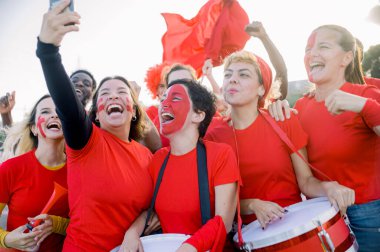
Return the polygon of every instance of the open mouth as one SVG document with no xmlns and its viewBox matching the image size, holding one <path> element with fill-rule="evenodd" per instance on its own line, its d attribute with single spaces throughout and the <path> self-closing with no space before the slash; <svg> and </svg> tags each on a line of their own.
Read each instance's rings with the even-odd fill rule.
<svg viewBox="0 0 380 252">
<path fill-rule="evenodd" d="M 315 62 L 311 63 L 309 67 L 310 67 L 310 72 L 312 72 L 316 71 L 321 70 L 323 69 L 325 65 L 323 63 L 319 62 Z"/>
<path fill-rule="evenodd" d="M 55 129 L 60 130 L 61 129 L 61 125 L 59 123 L 55 122 L 52 122 L 47 125 L 47 129 Z"/>
<path fill-rule="evenodd" d="M 78 95 L 82 95 L 84 93 L 79 89 L 75 89 L 75 91 Z"/>
<path fill-rule="evenodd" d="M 124 110 L 123 109 L 119 104 L 112 104 L 108 106 L 106 112 L 107 110 L 107 114 L 109 115 L 113 113 L 123 113 Z"/>
<path fill-rule="evenodd" d="M 163 123 L 168 123 L 175 119 L 174 115 L 171 114 L 167 112 L 165 112 L 161 113 L 162 124 Z"/>
</svg>

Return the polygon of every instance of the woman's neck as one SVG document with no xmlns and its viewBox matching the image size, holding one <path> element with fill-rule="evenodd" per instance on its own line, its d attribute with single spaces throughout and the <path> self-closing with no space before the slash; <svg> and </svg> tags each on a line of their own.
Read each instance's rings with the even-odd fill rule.
<svg viewBox="0 0 380 252">
<path fill-rule="evenodd" d="M 38 161 L 44 166 L 54 167 L 66 162 L 66 155 L 64 152 L 64 141 L 63 139 L 61 140 L 53 140 L 39 141 L 39 143 L 37 148 L 35 152 L 35 155 Z"/>
<path fill-rule="evenodd" d="M 253 103 L 253 104 L 249 106 L 239 107 L 232 107 L 231 110 L 231 117 L 234 129 L 245 129 L 251 125 L 256 119 L 259 113 L 257 103 Z"/>
<path fill-rule="evenodd" d="M 178 132 L 168 137 L 170 141 L 171 154 L 176 155 L 176 156 L 183 155 L 189 152 L 195 148 L 197 144 L 199 138 L 199 134 L 198 131 L 192 131 L 188 132 Z"/>
<path fill-rule="evenodd" d="M 337 81 L 323 84 L 320 84 L 316 85 L 316 89 L 315 98 L 317 101 L 324 101 L 332 92 L 341 88 L 346 81 L 343 79 Z"/>
<path fill-rule="evenodd" d="M 131 142 L 129 141 L 130 129 L 130 125 L 126 126 L 121 126 L 117 127 L 103 128 L 102 129 L 113 135 L 122 140 L 126 142 Z"/>
</svg>

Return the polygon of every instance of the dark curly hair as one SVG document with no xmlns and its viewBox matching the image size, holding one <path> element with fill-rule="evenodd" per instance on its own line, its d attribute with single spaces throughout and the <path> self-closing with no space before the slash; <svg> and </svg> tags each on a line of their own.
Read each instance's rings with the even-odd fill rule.
<svg viewBox="0 0 380 252">
<path fill-rule="evenodd" d="M 174 85 L 182 85 L 186 87 L 193 105 L 193 111 L 197 113 L 204 112 L 205 116 L 204 120 L 200 123 L 198 129 L 200 139 L 204 136 L 211 121 L 216 111 L 216 107 L 215 104 L 216 98 L 214 94 L 210 92 L 203 86 L 198 82 L 194 80 L 184 79 L 179 79 L 169 83 L 168 88 Z"/>
<path fill-rule="evenodd" d="M 106 77 L 102 79 L 98 87 L 93 96 L 92 100 L 92 104 L 90 109 L 89 116 L 91 120 L 96 126 L 100 127 L 99 122 L 95 120 L 97 111 L 97 101 L 99 90 L 103 84 L 107 81 L 115 79 L 121 81 L 126 84 L 130 91 L 134 105 L 133 106 L 136 112 L 136 119 L 131 121 L 130 131 L 129 135 L 129 139 L 132 139 L 136 141 L 140 140 L 143 137 L 146 126 L 145 119 L 145 115 L 141 106 L 138 102 L 138 100 L 134 91 L 130 84 L 124 77 L 120 76 L 114 76 L 112 77 Z"/>
</svg>

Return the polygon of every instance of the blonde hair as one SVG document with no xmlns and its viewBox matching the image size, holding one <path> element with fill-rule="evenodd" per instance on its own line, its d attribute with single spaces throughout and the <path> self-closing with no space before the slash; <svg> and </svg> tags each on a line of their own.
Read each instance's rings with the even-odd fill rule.
<svg viewBox="0 0 380 252">
<path fill-rule="evenodd" d="M 28 123 L 28 119 L 24 119 L 24 120 L 5 130 L 7 135 L 3 145 L 3 153 L 1 157 L 1 163 L 9 159 L 23 154 L 35 148 L 33 139 L 30 135 L 31 131 Z"/>
<path fill-rule="evenodd" d="M 18 156 L 32 150 L 38 146 L 38 140 L 37 136 L 35 136 L 31 130 L 31 128 L 35 123 L 37 107 L 39 103 L 43 100 L 52 97 L 49 95 L 44 95 L 36 102 L 31 111 L 29 115 L 21 122 L 16 124 L 7 130 L 7 135 L 3 145 L 4 149 L 1 159 L 3 163 L 7 159 Z"/>
<path fill-rule="evenodd" d="M 245 63 L 249 64 L 253 66 L 258 76 L 260 85 L 261 84 L 263 84 L 263 80 L 260 68 L 258 64 L 256 56 L 252 53 L 247 51 L 237 51 L 228 56 L 224 61 L 224 71 L 226 71 L 229 66 L 234 63 Z"/>
</svg>

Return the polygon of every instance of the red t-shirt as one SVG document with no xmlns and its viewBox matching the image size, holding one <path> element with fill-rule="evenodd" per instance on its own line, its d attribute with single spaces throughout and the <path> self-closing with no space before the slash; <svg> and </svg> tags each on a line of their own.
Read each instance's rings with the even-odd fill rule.
<svg viewBox="0 0 380 252">
<path fill-rule="evenodd" d="M 365 77 L 364 77 L 366 84 L 376 86 L 374 87 L 380 88 L 380 80 L 379 78 Z"/>
<path fill-rule="evenodd" d="M 8 205 L 9 210 L 7 224 L 7 230 L 11 231 L 27 223 L 27 217 L 34 217 L 40 214 L 42 210 L 50 198 L 54 190 L 54 181 L 63 187 L 67 189 L 67 170 L 66 165 L 58 170 L 50 170 L 41 165 L 35 156 L 35 149 L 22 155 L 5 161 L 0 167 L 0 202 Z M 53 233 L 44 240 L 40 247 L 40 251 L 44 251 L 48 252 L 55 251 L 61 251 L 65 236 Z M 48 213 L 54 215 L 68 218 L 69 209 L 68 205 L 67 194 L 56 202 Z"/>
<path fill-rule="evenodd" d="M 149 150 L 135 141 L 125 142 L 113 135 L 93 125 L 93 131 L 89 141 L 82 150 L 74 150 L 67 147 L 68 167 L 69 202 L 70 206 L 70 223 L 67 230 L 67 236 L 64 246 L 64 251 L 108 251 L 121 244 L 126 231 L 143 210 L 148 209 L 152 193 L 152 183 L 148 168 L 152 155 Z"/>
<path fill-rule="evenodd" d="M 243 180 L 243 186 L 240 191 L 240 199 L 249 199 L 256 198 L 262 200 L 274 202 L 282 206 L 287 206 L 301 201 L 300 192 L 296 179 L 290 156 L 292 152 L 263 117 L 260 113 L 256 120 L 248 127 L 242 130 L 235 130 L 235 135 L 231 126 L 226 122 L 216 127 L 206 135 L 206 138 L 218 142 L 224 142 L 230 145 L 234 149 L 238 156 L 240 172 Z M 297 148 L 300 149 L 306 146 L 307 142 L 307 137 L 295 116 L 290 119 L 283 122 L 278 122 L 278 124 Z M 256 219 L 255 215 L 242 215 L 243 222 L 247 224 Z"/>
<path fill-rule="evenodd" d="M 380 199 L 380 158 L 376 153 L 376 144 L 379 144 L 379 137 L 367 125 L 364 120 L 359 114 L 352 112 L 345 112 L 339 115 L 331 115 L 325 107 L 324 101 L 318 102 L 313 98 L 302 98 L 296 102 L 295 108 L 299 111 L 298 117 L 304 129 L 309 136 L 308 153 L 309 160 L 311 164 L 318 168 L 332 179 L 338 181 L 339 183 L 355 190 L 355 203 L 359 204 L 378 199 Z M 374 99 L 380 102 L 380 90 L 372 86 L 366 85 L 358 85 L 349 83 L 345 83 L 341 89 L 342 91 Z M 324 180 L 326 179 L 315 173 L 316 177 Z"/>
<path fill-rule="evenodd" d="M 155 206 L 155 210 L 158 215 L 164 233 L 173 233 L 192 234 L 202 227 L 198 184 L 197 159 L 196 148 L 186 154 L 180 156 L 170 155 L 157 196 Z M 236 159 L 232 150 L 228 145 L 204 141 L 206 150 L 211 210 L 213 217 L 215 214 L 215 191 L 214 187 L 221 185 L 239 181 L 240 177 Z M 150 166 L 150 172 L 155 182 L 162 164 L 169 151 L 169 148 L 163 148 L 156 152 Z"/>
</svg>

